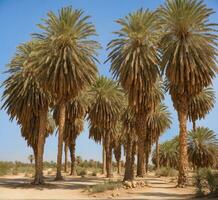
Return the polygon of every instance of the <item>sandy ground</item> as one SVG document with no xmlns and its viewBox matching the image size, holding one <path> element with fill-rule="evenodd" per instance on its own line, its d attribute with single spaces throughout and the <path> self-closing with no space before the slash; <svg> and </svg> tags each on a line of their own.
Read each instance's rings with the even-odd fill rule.
<svg viewBox="0 0 218 200">
<path fill-rule="evenodd" d="M 108 191 L 104 193 L 90 194 L 85 190 L 88 186 L 97 184 L 105 181 L 106 179 L 102 177 L 71 177 L 67 176 L 64 181 L 55 182 L 53 181 L 54 177 L 46 177 L 46 184 L 43 186 L 34 186 L 30 184 L 31 180 L 30 178 L 26 178 L 22 175 L 14 176 L 8 176 L 0 177 L 0 199 L 3 200 L 41 200 L 59 200 L 82 199 L 142 199 L 146 199 L 150 200 L 159 199 L 165 200 L 166 199 L 189 199 L 194 197 L 195 190 L 193 187 L 181 188 L 175 188 L 176 183 L 171 181 L 173 180 L 166 178 L 158 178 L 151 174 L 145 178 L 148 184 L 146 187 L 138 189 L 121 189 L 112 191 Z"/>
</svg>

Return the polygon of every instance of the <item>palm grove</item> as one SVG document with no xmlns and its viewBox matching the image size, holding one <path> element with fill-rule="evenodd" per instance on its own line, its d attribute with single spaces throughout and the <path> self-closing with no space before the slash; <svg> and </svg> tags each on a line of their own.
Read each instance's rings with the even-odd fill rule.
<svg viewBox="0 0 218 200">
<path fill-rule="evenodd" d="M 7 67 L 9 76 L 4 82 L 3 107 L 7 112 L 11 119 L 15 119 L 20 126 L 22 135 L 33 150 L 35 159 L 35 184 L 43 184 L 43 152 L 46 139 L 54 130 L 56 125 L 58 129 L 58 144 L 56 180 L 61 180 L 63 143 L 69 150 L 71 157 L 71 174 L 75 175 L 75 149 L 76 139 L 82 131 L 85 119 L 89 122 L 89 137 L 102 144 L 103 158 L 103 171 L 108 177 L 112 177 L 112 152 L 114 152 L 119 174 L 121 172 L 120 168 L 121 150 L 123 146 L 126 158 L 124 180 L 134 180 L 135 171 L 137 176 L 143 177 L 148 170 L 148 164 L 153 144 L 157 144 L 152 157 L 157 168 L 168 165 L 178 168 L 179 172 L 178 181 L 178 186 L 183 188 L 187 183 L 187 175 L 189 167 L 217 166 L 218 144 L 215 135 L 211 130 L 201 127 L 196 127 L 196 121 L 205 117 L 215 105 L 215 96 L 212 86 L 212 81 L 216 74 L 217 38 L 215 24 L 209 22 L 209 18 L 213 12 L 202 1 L 194 0 L 168 0 L 155 11 L 140 9 L 116 21 L 120 28 L 114 32 L 115 38 L 108 45 L 108 58 L 105 62 L 110 62 L 114 80 L 99 75 L 97 66 L 98 62 L 97 54 L 100 44 L 94 39 L 97 34 L 94 26 L 90 21 L 90 17 L 85 15 L 83 11 L 67 7 L 61 9 L 57 14 L 50 11 L 39 26 L 40 32 L 32 34 L 32 40 L 17 47 L 17 51 Z M 179 136 L 170 143 L 159 145 L 159 137 L 169 128 L 172 122 L 171 116 L 163 101 L 165 92 L 169 92 L 178 115 L 179 125 Z M 188 134 L 187 125 L 188 118 L 193 124 L 193 129 Z M 211 147 L 209 152 L 203 144 L 200 149 L 198 143 L 207 144 L 208 139 Z M 137 166 L 135 170 L 135 155 L 137 156 Z"/>
</svg>

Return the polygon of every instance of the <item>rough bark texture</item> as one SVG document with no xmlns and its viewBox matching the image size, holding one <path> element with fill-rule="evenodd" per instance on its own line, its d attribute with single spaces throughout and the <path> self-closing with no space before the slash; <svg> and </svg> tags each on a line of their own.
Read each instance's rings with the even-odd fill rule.
<svg viewBox="0 0 218 200">
<path fill-rule="evenodd" d="M 33 149 L 34 156 L 35 162 L 34 161 L 35 172 L 35 174 L 37 170 L 36 166 L 37 160 L 37 146 L 36 145 L 32 147 Z"/>
<path fill-rule="evenodd" d="M 65 149 L 64 147 L 65 157 L 64 170 L 64 171 L 66 174 L 68 170 L 67 170 L 68 156 L 68 145 L 65 141 Z"/>
<path fill-rule="evenodd" d="M 186 102 L 182 97 L 178 109 L 178 116 L 180 129 L 179 140 L 179 150 L 180 154 L 179 159 L 179 172 L 178 183 L 178 187 L 183 187 L 187 185 L 187 177 L 188 163 L 187 144 L 187 126 L 186 128 L 187 121 L 188 107 Z"/>
<path fill-rule="evenodd" d="M 59 107 L 60 111 L 59 116 L 59 125 L 58 142 L 58 146 L 57 163 L 57 171 L 55 180 L 57 181 L 59 180 L 63 180 L 63 178 L 61 174 L 62 164 L 62 159 L 63 143 L 63 136 L 65 120 L 65 112 L 66 108 L 64 103 L 62 103 L 64 102 L 60 103 Z"/>
<path fill-rule="evenodd" d="M 145 171 L 145 149 L 144 151 L 145 147 L 145 140 L 144 136 L 141 136 L 138 140 L 138 158 L 137 165 L 138 163 L 137 170 L 137 176 L 140 177 L 144 177 Z"/>
<path fill-rule="evenodd" d="M 41 113 L 40 111 L 40 120 L 39 131 L 38 138 L 37 151 L 36 168 L 35 178 L 34 179 L 33 184 L 37 185 L 44 184 L 43 175 L 43 155 L 44 151 L 45 135 L 46 129 L 47 117 L 47 113 L 46 111 L 42 111 Z"/>
<path fill-rule="evenodd" d="M 159 137 L 156 141 L 156 170 L 159 170 L 160 168 L 159 162 L 160 164 L 159 158 L 160 160 L 159 155 Z"/>
<path fill-rule="evenodd" d="M 106 152 L 105 143 L 105 139 L 103 139 L 102 146 L 102 163 L 103 161 L 102 170 L 102 174 L 106 174 Z"/>
<path fill-rule="evenodd" d="M 136 148 L 137 145 L 135 141 L 133 141 L 132 149 L 131 158 L 131 165 L 130 172 L 132 175 L 134 180 L 134 166 L 135 162 Z"/>
<path fill-rule="evenodd" d="M 132 163 L 132 152 L 133 144 L 131 138 L 131 137 L 128 133 L 127 137 L 126 152 L 125 170 L 124 177 L 123 181 L 132 181 L 134 178 L 134 173 L 132 173 L 132 165 L 131 167 Z"/>
<path fill-rule="evenodd" d="M 76 172 L 76 159 L 75 152 L 76 142 L 76 138 L 73 138 L 69 146 L 71 161 L 71 170 L 70 175 L 74 175 L 78 174 Z"/>
</svg>

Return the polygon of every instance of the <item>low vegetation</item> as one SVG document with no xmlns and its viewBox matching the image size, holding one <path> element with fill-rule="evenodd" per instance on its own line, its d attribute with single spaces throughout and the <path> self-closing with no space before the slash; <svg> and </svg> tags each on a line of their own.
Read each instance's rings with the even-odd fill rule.
<svg viewBox="0 0 218 200">
<path fill-rule="evenodd" d="M 203 168 L 198 170 L 195 179 L 195 184 L 197 188 L 197 194 L 198 196 L 202 196 L 207 195 L 211 196 L 215 197 L 214 196 L 218 197 L 218 171 L 212 171 L 211 169 L 205 168 Z"/>
<path fill-rule="evenodd" d="M 158 176 L 173 177 L 178 176 L 178 171 L 176 169 L 167 167 L 164 167 L 160 168 L 160 169 L 156 171 L 156 175 Z"/>
<path fill-rule="evenodd" d="M 110 181 L 102 183 L 101 183 L 87 188 L 87 190 L 91 193 L 97 193 L 104 192 L 108 190 L 112 190 L 122 187 L 122 182 L 120 181 Z"/>
</svg>

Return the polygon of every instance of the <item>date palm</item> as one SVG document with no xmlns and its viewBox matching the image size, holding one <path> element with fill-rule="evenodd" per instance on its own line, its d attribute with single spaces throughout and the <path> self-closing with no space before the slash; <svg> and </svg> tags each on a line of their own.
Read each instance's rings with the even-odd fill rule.
<svg viewBox="0 0 218 200">
<path fill-rule="evenodd" d="M 111 177 L 111 152 L 111 140 L 112 134 L 116 133 L 116 125 L 119 119 L 122 110 L 124 99 L 124 94 L 121 87 L 115 82 L 105 77 L 100 77 L 96 82 L 91 88 L 89 92 L 91 96 L 90 106 L 88 114 L 88 119 L 91 127 L 91 131 L 97 131 L 101 134 L 100 137 L 104 137 L 105 142 L 106 154 L 106 163 L 107 177 Z"/>
<path fill-rule="evenodd" d="M 179 154 L 178 147 L 179 144 L 178 137 L 176 137 L 171 140 L 163 142 L 165 143 L 160 144 L 160 154 L 159 152 L 160 160 L 160 166 L 165 167 L 178 168 L 178 158 Z M 152 160 L 155 165 L 156 163 L 156 151 L 154 151 L 153 154 Z"/>
<path fill-rule="evenodd" d="M 193 166 L 198 168 L 209 167 L 214 167 L 217 165 L 218 161 L 218 139 L 216 138 L 216 134 L 211 130 L 207 128 L 203 127 L 198 127 L 195 132 L 194 130 L 190 131 L 188 135 L 188 153 L 190 162 L 192 162 Z"/>
<path fill-rule="evenodd" d="M 5 88 L 3 95 L 4 102 L 3 106 L 12 119 L 16 118 L 17 122 L 22 126 L 21 130 L 22 134 L 30 145 L 35 149 L 36 159 L 36 172 L 34 182 L 34 184 L 43 184 L 43 158 L 44 142 L 46 134 L 48 108 L 50 101 L 49 95 L 44 92 L 41 88 L 37 80 L 36 76 L 34 72 L 34 66 L 29 67 L 29 63 L 31 59 L 31 54 L 36 44 L 35 42 L 29 42 L 18 47 L 17 52 L 15 56 L 9 65 L 10 67 L 9 71 L 10 76 L 3 84 Z"/>
<path fill-rule="evenodd" d="M 164 133 L 170 126 L 172 122 L 171 119 L 171 115 L 166 106 L 162 103 L 161 103 L 157 106 L 156 106 L 155 110 L 148 115 L 147 122 L 147 127 L 151 132 L 151 143 L 150 147 L 153 143 L 156 143 L 156 165 L 157 171 L 159 168 L 159 139 L 160 135 Z M 150 148 L 149 153 L 151 150 Z M 147 160 L 148 162 L 148 159 Z"/>
<path fill-rule="evenodd" d="M 204 88 L 201 92 L 190 99 L 188 113 L 189 120 L 192 121 L 193 125 L 193 129 L 195 132 L 196 128 L 196 120 L 205 118 L 205 117 L 213 108 L 215 104 L 215 91 L 210 87 L 206 88 Z"/>
<path fill-rule="evenodd" d="M 56 180 L 62 179 L 61 170 L 62 158 L 63 140 L 66 106 L 70 100 L 77 97 L 87 86 L 91 85 L 97 76 L 96 57 L 96 50 L 99 46 L 97 42 L 91 39 L 96 33 L 94 25 L 87 20 L 91 17 L 84 15 L 83 11 L 74 9 L 71 7 L 65 7 L 60 10 L 57 15 L 53 12 L 49 12 L 46 19 L 42 19 L 44 23 L 39 25 L 39 27 L 43 32 L 40 34 L 34 34 L 39 41 L 38 47 L 34 53 L 35 60 L 33 62 L 37 63 L 37 74 L 40 84 L 44 90 L 49 92 L 59 109 L 59 117 L 58 148 L 57 161 L 57 169 Z"/>
<path fill-rule="evenodd" d="M 139 142 L 138 146 L 139 150 L 139 157 L 140 171 L 138 175 L 144 176 L 144 153 L 145 129 L 146 114 L 150 112 L 153 102 L 149 101 L 148 100 L 149 93 L 157 79 L 159 70 L 158 69 L 159 58 L 158 47 L 158 27 L 156 13 L 146 10 L 141 9 L 137 11 L 129 14 L 121 19 L 117 20 L 117 22 L 121 27 L 119 31 L 115 32 L 117 38 L 112 40 L 108 45 L 108 47 L 111 51 L 108 56 L 108 58 L 111 62 L 111 70 L 113 74 L 119 81 L 127 94 L 129 106 L 134 109 L 136 120 L 136 131 L 139 135 Z"/>
<path fill-rule="evenodd" d="M 175 109 L 177 110 L 180 127 L 180 150 L 178 187 L 185 187 L 187 180 L 188 159 L 187 150 L 187 129 L 186 125 L 188 116 L 189 104 L 189 99 L 201 92 L 206 87 L 212 84 L 212 80 L 215 76 L 216 72 L 216 68 L 217 42 L 216 44 L 217 36 L 215 33 L 215 25 L 209 22 L 209 17 L 213 12 L 213 10 L 207 8 L 203 1 L 193 0 L 167 0 L 165 4 L 159 8 L 159 20 L 163 33 L 160 41 L 160 45 L 162 54 L 162 62 L 161 64 L 162 70 L 165 74 L 169 84 L 169 92 L 172 98 Z"/>
</svg>

